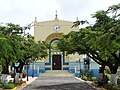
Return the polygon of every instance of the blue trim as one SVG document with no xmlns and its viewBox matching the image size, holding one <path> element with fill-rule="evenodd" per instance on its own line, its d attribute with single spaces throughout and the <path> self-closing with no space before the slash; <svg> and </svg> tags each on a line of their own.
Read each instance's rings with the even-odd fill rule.
<svg viewBox="0 0 120 90">
<path fill-rule="evenodd" d="M 39 73 L 45 73 L 45 69 L 41 69 L 40 71 L 39 69 Z"/>
<path fill-rule="evenodd" d="M 69 67 L 65 68 L 63 66 L 63 70 L 69 70 Z"/>
<path fill-rule="evenodd" d="M 51 63 L 47 62 L 49 63 L 45 63 L 45 65 L 51 65 Z"/>
<path fill-rule="evenodd" d="M 91 74 L 95 77 L 98 77 L 99 71 L 99 69 L 91 69 L 89 71 L 93 73 Z M 76 74 L 74 75 L 76 76 L 81 76 L 81 73 L 76 73 L 75 72 L 75 69 L 70 69 L 69 68 L 68 72 L 73 73 L 74 73 Z M 85 70 L 82 71 L 87 72 Z"/>
<path fill-rule="evenodd" d="M 75 73 L 75 69 L 69 69 L 68 72 L 73 73 Z"/>
<path fill-rule="evenodd" d="M 99 69 L 91 69 L 91 71 L 94 77 L 98 77 L 99 71 Z"/>
<path fill-rule="evenodd" d="M 45 68 L 45 70 L 51 70 L 51 68 Z"/>
<path fill-rule="evenodd" d="M 82 76 L 82 74 L 80 73 L 75 73 L 75 76 L 78 77 Z"/>
<path fill-rule="evenodd" d="M 32 69 L 28 70 L 28 76 L 32 76 L 33 74 L 34 71 L 34 77 L 38 77 L 39 75 L 39 71 L 37 70 L 30 70 Z M 26 72 L 27 74 L 27 70 L 22 70 L 22 72 Z"/>
<path fill-rule="evenodd" d="M 69 62 L 63 62 L 63 65 L 69 65 Z"/>
</svg>

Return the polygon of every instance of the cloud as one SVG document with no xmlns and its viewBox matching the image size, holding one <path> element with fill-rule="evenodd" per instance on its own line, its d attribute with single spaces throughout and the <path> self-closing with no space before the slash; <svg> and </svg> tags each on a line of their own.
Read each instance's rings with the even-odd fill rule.
<svg viewBox="0 0 120 90">
<path fill-rule="evenodd" d="M 9 22 L 16 23 L 22 25 L 24 25 L 32 22 L 33 20 L 34 22 L 34 17 L 37 17 L 38 21 L 45 21 L 54 19 L 55 15 L 55 11 L 58 10 L 58 18 L 64 20 L 66 20 L 75 21 L 77 16 L 79 19 L 80 20 L 89 20 L 90 22 L 95 21 L 91 18 L 91 14 L 92 14 L 99 10 L 103 9 L 107 9 L 110 5 L 117 4 L 119 3 L 119 0 L 0 0 L 0 22 Z"/>
</svg>

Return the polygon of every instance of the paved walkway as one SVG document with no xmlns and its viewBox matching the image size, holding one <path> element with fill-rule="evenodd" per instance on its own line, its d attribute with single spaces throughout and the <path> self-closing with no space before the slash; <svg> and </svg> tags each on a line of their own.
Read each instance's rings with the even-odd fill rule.
<svg viewBox="0 0 120 90">
<path fill-rule="evenodd" d="M 22 89 L 23 90 L 97 90 L 95 89 L 87 84 L 87 83 L 81 81 L 73 77 L 40 77 L 34 81 Z"/>
<path fill-rule="evenodd" d="M 70 76 L 66 75 L 68 76 L 55 76 L 57 77 L 53 76 L 41 76 L 36 79 L 25 87 L 20 90 L 97 90 L 85 82 L 81 80 L 76 79 L 74 76 Z"/>
<path fill-rule="evenodd" d="M 26 81 L 26 84 L 22 86 L 17 86 L 17 90 L 22 90 L 22 88 L 26 87 L 28 85 L 32 82 L 36 80 L 37 78 L 38 77 L 31 78 L 33 77 L 29 77 L 29 81 L 27 81 L 27 78 L 24 78 L 21 80 Z"/>
</svg>

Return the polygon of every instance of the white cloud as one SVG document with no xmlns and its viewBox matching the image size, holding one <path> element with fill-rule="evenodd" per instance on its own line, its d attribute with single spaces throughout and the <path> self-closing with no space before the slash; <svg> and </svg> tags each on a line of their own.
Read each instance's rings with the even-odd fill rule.
<svg viewBox="0 0 120 90">
<path fill-rule="evenodd" d="M 79 20 L 89 20 L 91 22 L 94 20 L 92 19 L 91 18 L 91 14 L 92 14 L 97 11 L 103 9 L 107 9 L 110 5 L 117 4 L 120 2 L 120 0 L 0 0 L 0 22 L 10 22 L 18 24 L 23 25 L 30 23 L 33 21 L 34 21 L 34 17 L 37 17 L 38 21 L 41 21 L 50 20 L 54 19 L 55 11 L 58 10 L 58 18 L 64 20 L 69 20 L 73 21 L 76 20 L 76 17 L 79 17 Z M 33 31 L 32 32 L 33 34 Z"/>
</svg>

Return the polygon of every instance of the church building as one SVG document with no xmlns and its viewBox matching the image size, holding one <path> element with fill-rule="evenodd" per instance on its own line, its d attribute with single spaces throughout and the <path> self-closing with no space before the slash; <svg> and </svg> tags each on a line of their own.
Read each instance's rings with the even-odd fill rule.
<svg viewBox="0 0 120 90">
<path fill-rule="evenodd" d="M 60 20 L 57 15 L 57 14 L 56 12 L 55 18 L 52 20 L 47 21 L 43 21 L 39 22 L 35 16 L 34 27 L 34 32 L 35 42 L 39 41 L 43 41 L 47 42 L 50 46 L 50 48 L 48 50 L 48 57 L 42 60 L 40 60 L 34 65 L 39 66 L 40 71 L 42 72 L 46 70 L 69 70 L 71 72 L 75 72 L 75 67 L 76 69 L 79 68 L 84 68 L 83 65 L 83 55 L 73 54 L 75 55 L 66 55 L 65 52 L 63 52 L 59 51 L 56 47 L 57 44 L 55 43 L 60 39 L 61 39 L 63 34 L 67 34 L 72 31 L 77 31 L 79 30 L 79 26 L 71 28 L 73 26 L 73 22 L 71 21 Z M 94 68 L 93 67 L 91 67 L 95 65 L 92 65 L 92 61 L 91 64 L 90 68 Z M 76 17 L 76 21 L 78 20 Z M 94 67 L 96 68 L 99 66 Z"/>
</svg>

